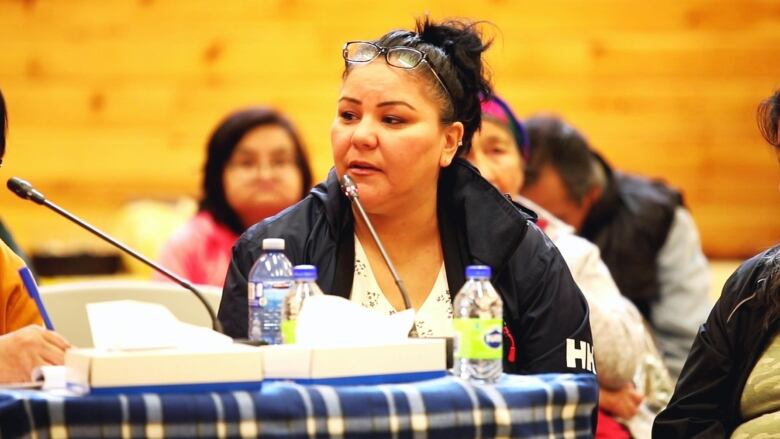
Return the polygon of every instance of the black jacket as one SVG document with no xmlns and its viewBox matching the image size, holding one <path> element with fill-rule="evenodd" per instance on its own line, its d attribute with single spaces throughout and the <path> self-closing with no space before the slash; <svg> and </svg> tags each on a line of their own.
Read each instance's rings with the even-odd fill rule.
<svg viewBox="0 0 780 439">
<path fill-rule="evenodd" d="M 780 322 L 776 322 L 768 328 L 763 327 L 764 305 L 756 297 L 759 281 L 767 276 L 771 266 L 770 260 L 778 255 L 779 245 L 743 263 L 725 284 L 722 294 L 705 323 L 701 327 L 683 368 L 674 393 L 668 407 L 657 416 L 653 428 L 653 438 L 728 437 L 743 421 L 740 414 L 740 399 L 747 379 L 770 339 L 780 328 Z"/>
<path fill-rule="evenodd" d="M 590 210 L 579 234 L 597 245 L 605 262 L 621 292 L 632 301 L 647 319 L 651 318 L 651 304 L 659 297 L 658 254 L 665 242 L 673 221 L 676 208 L 682 205 L 682 195 L 661 182 L 613 171 L 603 158 L 596 154 L 607 177 L 607 183 L 599 200 Z"/>
<path fill-rule="evenodd" d="M 563 259 L 551 242 L 531 221 L 532 217 L 504 197 L 467 162 L 457 159 L 450 167 L 443 169 L 439 181 L 438 218 L 448 284 L 453 297 L 465 281 L 464 267 L 471 264 L 484 264 L 493 267 L 493 283 L 503 299 L 505 328 L 505 371 L 510 373 L 583 372 L 592 364 L 592 340 L 586 301 L 573 280 Z M 218 315 L 226 333 L 233 337 L 247 337 L 247 275 L 260 253 L 262 240 L 269 237 L 285 238 L 287 255 L 293 264 L 312 264 L 318 267 L 319 275 L 318 283 L 324 292 L 348 298 L 351 291 L 354 269 L 354 235 L 352 210 L 349 201 L 341 192 L 335 172 L 331 171 L 326 181 L 315 187 L 305 199 L 283 212 L 252 227 L 244 233 L 234 247 Z"/>
</svg>

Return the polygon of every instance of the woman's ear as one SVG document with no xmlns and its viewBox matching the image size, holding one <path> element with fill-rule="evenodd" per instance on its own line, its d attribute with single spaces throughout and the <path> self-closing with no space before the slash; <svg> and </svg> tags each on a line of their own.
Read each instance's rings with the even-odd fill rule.
<svg viewBox="0 0 780 439">
<path fill-rule="evenodd" d="M 444 128 L 444 139 L 445 143 L 440 156 L 440 167 L 446 167 L 450 165 L 457 153 L 459 148 L 462 144 L 462 140 L 464 133 L 464 125 L 460 122 L 455 122 Z"/>
</svg>

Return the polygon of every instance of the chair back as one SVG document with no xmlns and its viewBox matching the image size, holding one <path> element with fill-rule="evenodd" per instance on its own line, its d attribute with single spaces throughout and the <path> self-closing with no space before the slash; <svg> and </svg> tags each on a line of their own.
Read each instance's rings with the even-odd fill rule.
<svg viewBox="0 0 780 439">
<path fill-rule="evenodd" d="M 200 301 L 189 291 L 174 283 L 132 280 L 111 280 L 107 281 L 89 281 L 40 286 L 41 296 L 56 331 L 64 336 L 73 345 L 79 347 L 94 347 L 85 306 L 90 303 L 123 300 L 134 300 L 161 304 L 165 306 L 181 321 L 210 328 L 212 324 L 208 312 Z M 222 288 L 202 285 L 196 287 L 216 311 L 219 306 Z"/>
</svg>

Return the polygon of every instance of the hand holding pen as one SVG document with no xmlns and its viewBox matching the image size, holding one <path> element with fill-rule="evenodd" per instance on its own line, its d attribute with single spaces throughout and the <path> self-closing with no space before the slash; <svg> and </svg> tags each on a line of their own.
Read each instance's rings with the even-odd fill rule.
<svg viewBox="0 0 780 439">
<path fill-rule="evenodd" d="M 60 365 L 64 363 L 64 354 L 71 344 L 60 335 L 49 329 L 53 327 L 40 298 L 37 287 L 28 269 L 23 267 L 19 272 L 27 292 L 36 303 L 48 330 L 39 325 L 29 325 L 0 336 L 0 383 L 23 382 L 30 381 L 32 370 L 38 366 L 47 365 Z"/>
<path fill-rule="evenodd" d="M 71 346 L 63 337 L 56 333 L 45 329 L 39 325 L 29 325 L 4 335 L 0 336 L 0 383 L 19 382 L 26 382 L 31 380 L 32 370 L 38 366 L 47 365 L 62 365 L 64 361 L 64 353 Z"/>
</svg>

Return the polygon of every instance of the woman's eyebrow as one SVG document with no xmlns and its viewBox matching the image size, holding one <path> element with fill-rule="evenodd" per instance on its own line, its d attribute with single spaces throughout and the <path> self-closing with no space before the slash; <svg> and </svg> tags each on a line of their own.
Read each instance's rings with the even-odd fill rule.
<svg viewBox="0 0 780 439">
<path fill-rule="evenodd" d="M 405 106 L 411 109 L 416 111 L 416 108 L 410 104 L 404 101 L 386 101 L 378 104 L 377 107 L 381 107 L 390 106 L 400 105 Z"/>
<path fill-rule="evenodd" d="M 344 96 L 339 99 L 339 102 L 344 101 L 350 102 L 356 104 L 361 104 L 361 101 L 355 98 Z"/>
</svg>

